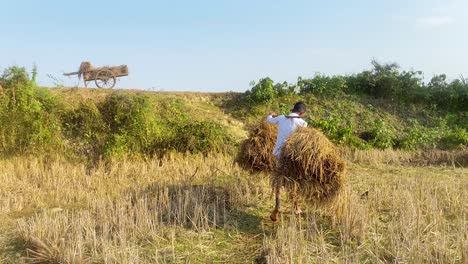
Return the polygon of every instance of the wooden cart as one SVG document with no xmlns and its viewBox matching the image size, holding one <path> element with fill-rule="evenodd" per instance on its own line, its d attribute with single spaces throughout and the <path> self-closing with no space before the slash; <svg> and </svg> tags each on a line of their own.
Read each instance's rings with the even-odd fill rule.
<svg viewBox="0 0 468 264">
<path fill-rule="evenodd" d="M 111 89 L 115 86 L 117 77 L 128 76 L 128 68 L 126 65 L 114 66 L 110 67 L 108 66 L 95 68 L 88 62 L 82 62 L 80 66 L 79 71 L 76 72 L 64 73 L 65 76 L 78 75 L 79 78 L 83 77 L 84 84 L 87 89 L 87 82 L 94 81 L 98 88 L 107 88 Z"/>
</svg>

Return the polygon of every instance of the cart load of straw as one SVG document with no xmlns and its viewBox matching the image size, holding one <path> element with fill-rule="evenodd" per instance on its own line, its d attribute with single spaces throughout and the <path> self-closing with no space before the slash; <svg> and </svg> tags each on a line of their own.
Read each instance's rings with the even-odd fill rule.
<svg viewBox="0 0 468 264">
<path fill-rule="evenodd" d="M 92 64 L 88 61 L 85 61 L 81 63 L 78 71 L 78 77 L 81 78 L 81 76 L 88 72 L 92 70 L 93 68 Z"/>
<path fill-rule="evenodd" d="M 272 183 L 274 187 L 277 183 L 286 188 L 290 192 L 296 193 L 306 202 L 316 206 L 326 205 L 333 201 L 342 189 L 345 178 L 345 162 L 339 155 L 335 146 L 328 140 L 324 134 L 317 130 L 312 128 L 298 128 L 288 139 L 282 148 L 282 152 L 279 160 L 280 164 L 277 169 L 272 178 Z"/>
<path fill-rule="evenodd" d="M 272 153 L 275 145 L 277 134 L 277 130 L 276 126 L 269 124 L 264 120 L 256 123 L 249 128 L 249 137 L 243 143 L 237 159 L 240 164 L 245 168 L 257 171 L 262 171 L 273 172 L 276 166 L 276 159 Z"/>
</svg>

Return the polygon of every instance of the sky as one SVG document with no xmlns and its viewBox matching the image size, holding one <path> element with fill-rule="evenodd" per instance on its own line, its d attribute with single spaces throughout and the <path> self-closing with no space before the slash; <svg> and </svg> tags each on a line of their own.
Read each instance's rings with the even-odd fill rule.
<svg viewBox="0 0 468 264">
<path fill-rule="evenodd" d="M 91 61 L 94 66 L 127 64 L 130 75 L 119 79 L 116 87 L 136 89 L 220 92 L 225 91 L 246 91 L 252 80 L 269 77 L 278 82 L 295 82 L 298 76 L 311 77 L 315 74 L 353 74 L 371 68 L 372 58 L 382 62 L 396 62 L 405 70 L 422 70 L 427 80 L 435 74 L 445 73 L 450 78 L 458 78 L 461 74 L 468 77 L 468 0 L 352 0 L 306 1 L 248 0 L 147 1 L 93 0 L 70 1 L 56 0 L 0 0 L 0 72 L 12 65 L 23 66 L 30 70 L 35 63 L 39 70 L 38 81 L 40 85 L 49 86 L 60 84 L 67 86 L 83 85 L 76 76 L 64 77 L 61 73 L 76 71 L 81 61 Z"/>
</svg>

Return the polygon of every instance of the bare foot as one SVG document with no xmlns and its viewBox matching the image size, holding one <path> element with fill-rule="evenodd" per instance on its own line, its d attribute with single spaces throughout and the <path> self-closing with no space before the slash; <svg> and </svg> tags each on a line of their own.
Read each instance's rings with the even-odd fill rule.
<svg viewBox="0 0 468 264">
<path fill-rule="evenodd" d="M 271 213 L 270 218 L 273 222 L 276 222 L 278 219 L 279 210 L 276 209 Z"/>
<path fill-rule="evenodd" d="M 302 213 L 302 210 L 298 207 L 295 212 L 296 217 L 300 217 Z"/>
</svg>

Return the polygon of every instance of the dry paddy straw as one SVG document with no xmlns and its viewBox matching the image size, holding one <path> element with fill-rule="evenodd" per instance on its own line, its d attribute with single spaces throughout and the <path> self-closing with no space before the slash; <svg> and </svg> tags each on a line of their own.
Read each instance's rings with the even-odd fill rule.
<svg viewBox="0 0 468 264">
<path fill-rule="evenodd" d="M 272 203 L 269 178 L 259 175 L 252 175 L 233 163 L 233 158 L 217 154 L 206 157 L 199 155 L 174 155 L 158 160 L 133 160 L 104 163 L 90 170 L 83 165 L 57 160 L 53 161 L 28 157 L 0 160 L 0 263 L 322 263 L 467 263 L 468 235 L 468 193 L 468 170 L 464 168 L 442 167 L 410 167 L 387 165 L 365 165 L 349 164 L 347 171 L 349 180 L 344 186 L 336 211 L 307 210 L 302 219 L 296 219 L 291 208 L 287 208 L 279 224 L 273 224 L 267 219 Z"/>
<path fill-rule="evenodd" d="M 341 158 L 335 146 L 326 137 L 322 132 L 312 128 L 298 128 L 287 140 L 282 149 L 281 156 L 279 161 L 280 165 L 273 176 L 273 185 L 278 184 L 285 187 L 288 191 L 297 193 L 306 201 L 312 205 L 317 206 L 331 203 L 341 191 L 345 178 L 345 162 Z"/>
<path fill-rule="evenodd" d="M 243 143 L 238 158 L 239 163 L 244 167 L 256 171 L 274 172 L 276 165 L 276 159 L 272 153 L 275 146 L 277 135 L 277 126 L 269 124 L 264 120 L 260 120 L 249 127 L 249 137 Z"/>
</svg>

